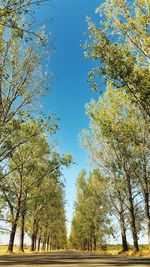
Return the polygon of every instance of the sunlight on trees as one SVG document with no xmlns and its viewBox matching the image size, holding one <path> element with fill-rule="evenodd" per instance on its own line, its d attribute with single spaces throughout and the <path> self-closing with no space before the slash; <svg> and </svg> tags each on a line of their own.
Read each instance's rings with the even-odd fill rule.
<svg viewBox="0 0 150 267">
<path fill-rule="evenodd" d="M 116 229 L 113 221 L 117 220 L 122 240 L 122 253 L 129 250 L 129 232 L 132 237 L 135 252 L 139 252 L 139 236 L 146 228 L 149 249 L 150 251 L 150 153 L 149 149 L 150 71 L 150 3 L 145 0 L 123 1 L 113 0 L 107 0 L 96 9 L 100 17 L 100 24 L 96 25 L 91 18 L 87 18 L 88 35 L 84 45 L 84 54 L 87 59 L 94 62 L 95 67 L 89 72 L 88 79 L 92 90 L 100 93 L 97 100 L 92 99 L 86 106 L 86 112 L 90 120 L 89 128 L 82 131 L 82 144 L 88 154 L 91 164 L 91 171 L 82 170 L 77 178 L 77 195 L 72 223 L 71 232 L 68 243 L 70 248 L 92 251 L 105 246 L 110 235 L 115 236 Z M 51 86 L 50 74 L 47 66 L 53 53 L 52 44 L 50 44 L 49 35 L 45 33 L 45 27 L 36 25 L 34 10 L 38 7 L 52 2 L 45 0 L 24 0 L 17 1 L 0 1 L 0 215 L 8 229 L 9 237 L 8 252 L 13 252 L 15 236 L 19 232 L 19 250 L 24 253 L 25 233 L 31 238 L 31 251 L 40 250 L 64 249 L 67 245 L 66 220 L 64 194 L 64 185 L 61 178 L 63 167 L 69 167 L 73 162 L 72 155 L 68 153 L 60 154 L 54 141 L 53 136 L 58 128 L 58 119 L 52 114 L 44 114 L 41 103 L 41 97 L 45 95 Z"/>
<path fill-rule="evenodd" d="M 86 106 L 86 111 L 90 119 L 89 130 L 83 130 L 82 135 L 82 141 L 83 145 L 88 152 L 89 157 L 93 166 L 97 168 L 102 177 L 107 181 L 107 186 L 103 193 L 107 195 L 107 201 L 109 208 L 105 215 L 108 218 L 117 218 L 120 225 L 123 252 L 128 250 L 128 233 L 131 232 L 135 251 L 139 251 L 139 235 L 146 226 L 147 230 L 148 242 L 150 250 L 150 204 L 149 149 L 149 138 L 150 82 L 150 73 L 149 69 L 150 57 L 150 18 L 149 14 L 150 7 L 149 2 L 144 0 L 126 1 L 107 0 L 95 10 L 100 16 L 100 23 L 98 26 L 92 22 L 91 18 L 87 18 L 88 32 L 88 37 L 84 45 L 84 53 L 86 58 L 96 62 L 96 66 L 93 70 L 89 72 L 89 82 L 92 90 L 102 94 L 97 101 L 92 99 Z M 76 244 L 82 244 L 82 237 L 88 232 L 86 228 L 92 220 L 93 216 L 86 221 L 83 231 L 78 229 L 78 225 L 82 224 L 81 215 L 76 208 L 75 215 L 73 220 L 71 237 Z M 84 211 L 90 202 L 86 196 Z M 103 214 L 99 210 L 99 216 L 103 218 Z M 105 85 L 106 87 L 105 93 L 103 93 Z M 77 203 L 82 200 L 77 199 Z"/>
<path fill-rule="evenodd" d="M 1 213 L 1 220 L 7 223 L 10 235 L 8 247 L 8 252 L 13 252 L 14 242 L 17 230 L 20 232 L 20 239 L 19 250 L 24 252 L 24 237 L 26 232 L 31 239 L 31 250 L 44 250 L 65 248 L 67 242 L 66 233 L 66 220 L 64 208 L 64 186 L 60 178 L 63 166 L 69 167 L 72 162 L 72 155 L 68 153 L 61 155 L 57 152 L 57 148 L 54 141 L 49 141 L 58 128 L 58 122 L 54 115 L 48 114 L 45 116 L 40 106 L 41 96 L 45 95 L 50 86 L 45 75 L 46 65 L 51 57 L 52 52 L 51 45 L 47 46 L 49 41 L 44 32 L 43 27 L 38 28 L 33 19 L 34 8 L 45 3 L 50 4 L 50 1 L 28 1 L 1 1 L 0 8 L 0 115 L 0 191 Z"/>
</svg>

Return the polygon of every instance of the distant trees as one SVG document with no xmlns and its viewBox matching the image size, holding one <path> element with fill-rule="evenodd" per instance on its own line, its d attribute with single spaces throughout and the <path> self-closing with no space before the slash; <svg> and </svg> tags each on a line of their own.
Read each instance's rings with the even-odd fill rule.
<svg viewBox="0 0 150 267">
<path fill-rule="evenodd" d="M 70 242 L 71 246 L 77 249 L 90 250 L 96 250 L 97 246 L 100 246 L 106 242 L 106 236 L 111 233 L 110 222 L 108 217 L 106 216 L 108 209 L 106 198 L 106 190 L 107 182 L 103 179 L 98 170 L 93 170 L 87 178 L 87 174 L 85 170 L 83 170 L 78 177 L 77 184 L 77 199 L 75 207 L 75 211 L 72 223 L 71 233 L 70 238 Z"/>
</svg>

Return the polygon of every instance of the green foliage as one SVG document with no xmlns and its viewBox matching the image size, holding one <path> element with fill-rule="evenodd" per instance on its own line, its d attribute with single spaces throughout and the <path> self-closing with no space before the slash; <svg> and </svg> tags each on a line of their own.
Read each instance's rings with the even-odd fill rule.
<svg viewBox="0 0 150 267">
<path fill-rule="evenodd" d="M 84 169 L 80 174 L 77 181 L 77 200 L 75 208 L 75 212 L 72 224 L 70 239 L 71 247 L 75 248 L 87 250 L 92 249 L 96 250 L 96 247 L 105 242 L 106 236 L 110 234 L 111 230 L 109 227 L 110 221 L 106 214 L 108 209 L 106 199 L 106 192 L 107 182 L 103 179 L 98 170 L 92 171 L 86 180 L 86 172 Z"/>
<path fill-rule="evenodd" d="M 38 238 L 45 244 L 51 245 L 51 247 L 56 248 L 64 247 L 66 244 L 66 230 L 65 221 L 63 185 L 60 179 L 62 166 L 68 166 L 72 163 L 72 158 L 70 154 L 64 154 L 62 157 L 57 153 L 55 148 L 48 144 L 45 133 L 46 127 L 39 127 L 34 120 L 29 123 L 21 124 L 21 139 L 26 141 L 20 145 L 18 147 L 18 136 L 15 136 L 11 141 L 13 145 L 17 144 L 14 151 L 9 154 L 8 163 L 8 169 L 0 175 L 3 175 L 0 182 L 1 194 L 1 199 L 5 208 L 4 217 L 11 225 L 22 229 L 21 231 L 26 231 L 31 238 L 33 245 L 32 250 L 36 250 L 35 243 Z"/>
<path fill-rule="evenodd" d="M 51 44 L 47 46 L 49 41 L 44 31 L 44 26 L 37 29 L 33 16 L 35 5 L 42 5 L 51 1 L 43 0 L 31 1 L 33 0 L 17 1 L 12 0 L 10 1 L 1 1 L 0 6 L 0 52 L 1 56 L 0 61 L 0 204 L 1 217 L 9 223 L 10 229 L 10 238 L 8 251 L 12 253 L 16 230 L 20 229 L 20 250 L 23 251 L 24 247 L 24 237 L 25 231 L 32 239 L 31 249 L 35 251 L 37 240 L 39 250 L 41 241 L 43 250 L 49 247 L 54 248 L 63 248 L 66 244 L 66 231 L 64 205 L 64 198 L 63 183 L 60 179 L 63 167 L 69 167 L 72 162 L 72 157 L 70 153 L 66 153 L 62 156 L 56 151 L 56 147 L 53 141 L 50 142 L 52 136 L 58 128 L 58 119 L 53 115 L 44 116 L 41 101 L 41 96 L 45 95 L 47 91 L 50 87 L 47 67 L 52 53 Z"/>
<path fill-rule="evenodd" d="M 114 86 L 120 90 L 125 89 L 129 95 L 131 100 L 142 109 L 144 114 L 149 114 L 150 102 L 149 94 L 150 88 L 150 78 L 149 66 L 150 54 L 149 45 L 150 41 L 149 32 L 149 24 L 150 20 L 149 11 L 149 3 L 143 0 L 127 1 L 106 0 L 97 10 L 100 15 L 100 27 L 98 27 L 92 23 L 91 19 L 88 19 L 89 41 L 84 46 L 85 50 L 85 54 L 89 59 L 98 61 L 98 66 L 93 69 L 89 74 L 89 79 L 92 89 L 97 90 L 105 83 L 109 80 L 111 80 Z"/>
<path fill-rule="evenodd" d="M 143 115 L 138 107 L 131 102 L 129 94 L 126 93 L 125 89 L 118 90 L 109 82 L 105 95 L 97 101 L 91 100 L 90 104 L 86 106 L 86 109 L 91 121 L 90 126 L 90 131 L 83 130 L 83 145 L 88 149 L 90 158 L 99 168 L 104 177 L 107 177 L 108 181 L 107 195 L 108 195 L 107 201 L 110 202 L 111 211 L 110 212 L 116 216 L 120 223 L 120 227 L 123 235 L 125 236 L 130 224 L 133 240 L 143 228 L 143 217 L 145 217 L 147 221 L 148 233 L 149 236 L 149 213 L 144 210 L 149 210 L 149 206 L 148 202 L 149 194 L 149 154 L 148 142 L 149 138 L 148 122 L 146 118 L 143 118 Z M 145 195 L 148 197 L 146 201 Z"/>
</svg>

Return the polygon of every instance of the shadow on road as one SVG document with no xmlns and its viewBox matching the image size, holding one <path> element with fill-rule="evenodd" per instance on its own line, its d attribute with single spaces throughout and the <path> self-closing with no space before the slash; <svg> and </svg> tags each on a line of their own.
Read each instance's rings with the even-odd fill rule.
<svg viewBox="0 0 150 267">
<path fill-rule="evenodd" d="M 27 265 L 34 266 L 47 266 L 45 265 L 54 266 L 74 266 L 72 267 L 79 266 L 84 266 L 88 267 L 93 266 L 126 266 L 150 266 L 150 258 L 128 258 L 120 256 L 102 255 L 99 256 L 97 255 L 80 254 L 76 253 L 46 253 L 48 254 L 34 255 L 17 255 L 19 256 L 14 255 L 0 256 L 0 266 L 29 266 Z"/>
</svg>

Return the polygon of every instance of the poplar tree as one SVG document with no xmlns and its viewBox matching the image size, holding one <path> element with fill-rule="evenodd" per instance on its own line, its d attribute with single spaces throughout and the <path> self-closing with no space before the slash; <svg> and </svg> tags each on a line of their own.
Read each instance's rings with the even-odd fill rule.
<svg viewBox="0 0 150 267">
<path fill-rule="evenodd" d="M 106 198 L 106 188 L 107 182 L 103 179 L 98 170 L 94 170 L 94 171 L 90 173 L 88 177 L 86 177 L 86 172 L 84 169 L 79 175 L 77 181 L 77 198 L 75 212 L 72 224 L 71 234 L 70 239 L 72 246 L 79 249 L 88 250 L 96 250 L 98 245 L 99 247 L 106 242 L 106 236 L 110 234 L 111 232 L 109 228 L 110 221 L 108 216 L 106 216 L 108 209 Z"/>
<path fill-rule="evenodd" d="M 150 74 L 149 70 L 150 54 L 149 24 L 150 22 L 150 6 L 149 1 L 143 0 L 138 0 L 130 1 L 124 0 L 120 1 L 116 0 L 107 0 L 97 8 L 96 11 L 100 16 L 100 23 L 97 27 L 89 17 L 88 22 L 89 38 L 85 44 L 85 54 L 88 58 L 97 62 L 96 66 L 89 74 L 89 79 L 92 89 L 98 91 L 103 89 L 103 85 L 110 79 L 117 89 L 121 91 L 123 87 L 129 95 L 131 100 L 142 110 L 143 116 L 149 115 L 150 105 Z"/>
<path fill-rule="evenodd" d="M 89 155 L 91 158 L 99 167 L 103 171 L 103 175 L 109 178 L 110 182 L 110 186 L 108 190 L 110 193 L 110 200 L 113 199 L 113 195 L 116 196 L 112 202 L 119 215 L 122 230 L 122 224 L 123 222 L 120 216 L 121 214 L 125 217 L 124 224 L 128 217 L 131 228 L 135 250 L 139 251 L 138 240 L 138 233 L 141 229 L 141 223 L 144 210 L 147 222 L 148 234 L 148 241 L 149 239 L 149 216 L 145 208 L 149 205 L 145 199 L 145 193 L 149 199 L 149 175 L 148 177 L 149 169 L 149 158 L 148 139 L 149 137 L 147 119 L 144 120 L 140 110 L 133 104 L 125 90 L 119 91 L 109 84 L 103 98 L 99 98 L 97 102 L 93 100 L 91 102 L 87 107 L 87 112 L 91 120 L 91 126 L 90 124 L 91 131 L 88 132 L 84 131 L 84 144 L 89 150 Z M 144 163 L 139 163 L 142 162 L 144 157 L 145 159 Z M 126 212 L 129 216 L 125 216 Z M 116 206 L 116 199 L 118 203 Z M 144 204 L 145 209 L 142 208 Z M 120 207 L 118 210 L 118 204 Z"/>
</svg>

